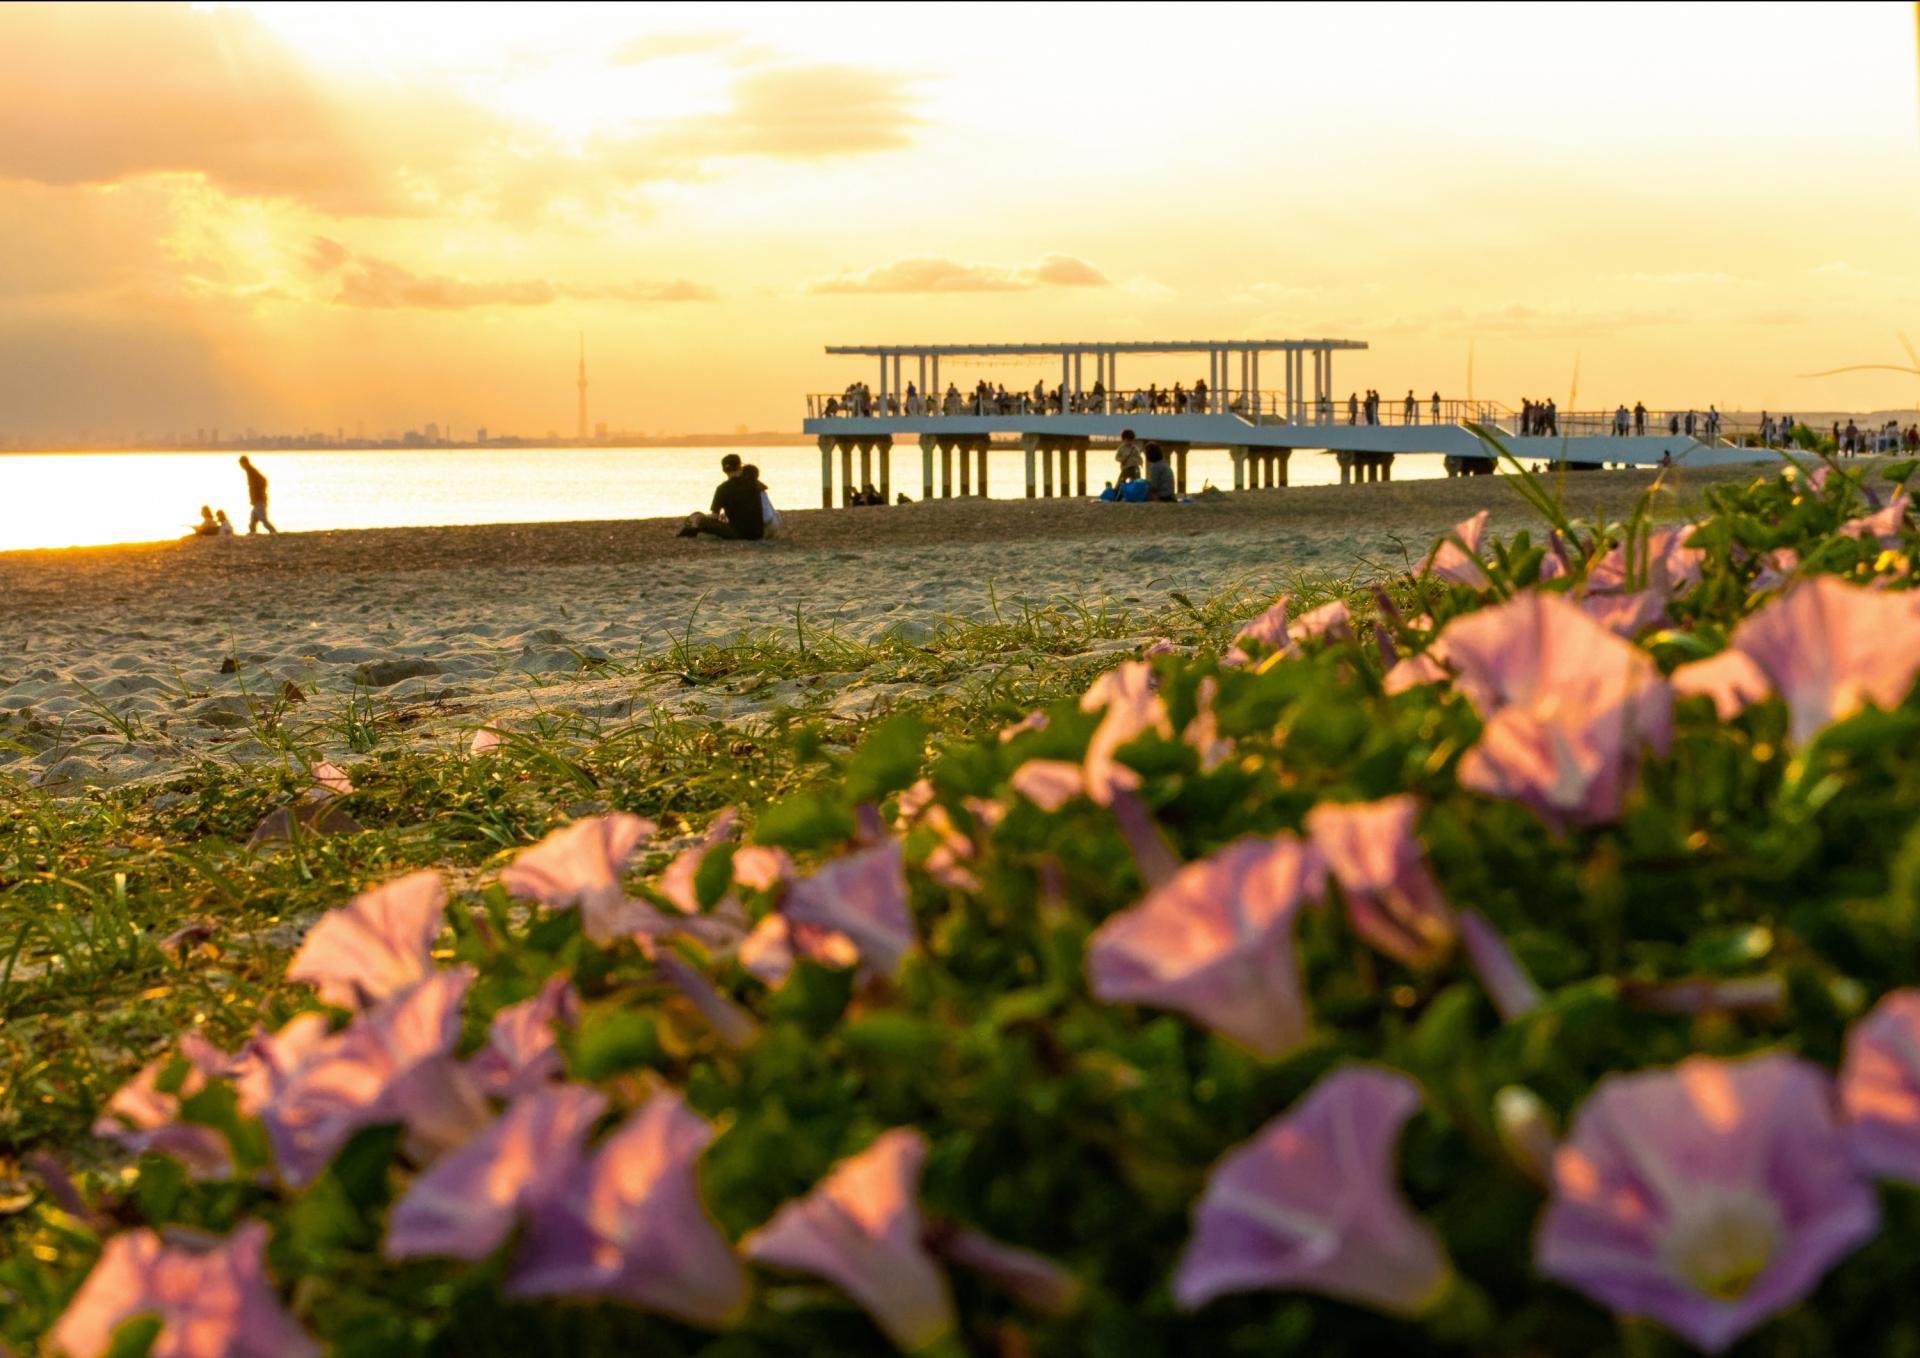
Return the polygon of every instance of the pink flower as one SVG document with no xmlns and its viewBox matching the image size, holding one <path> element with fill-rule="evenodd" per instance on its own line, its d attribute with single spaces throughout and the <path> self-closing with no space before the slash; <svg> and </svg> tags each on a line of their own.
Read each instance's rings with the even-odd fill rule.
<svg viewBox="0 0 1920 1358">
<path fill-rule="evenodd" d="M 1589 594 L 1577 601 L 1578 606 L 1591 618 L 1609 631 L 1621 637 L 1632 638 L 1648 628 L 1667 621 L 1667 596 L 1656 590 L 1649 589 L 1631 593 Z"/>
<path fill-rule="evenodd" d="M 1418 807 L 1412 797 L 1403 795 L 1365 804 L 1321 804 L 1308 813 L 1305 828 L 1340 887 L 1354 931 L 1369 944 L 1413 967 L 1431 966 L 1451 948 L 1455 931 L 1453 914 L 1427 864 L 1413 827 Z"/>
<path fill-rule="evenodd" d="M 317 788 L 329 794 L 336 795 L 350 794 L 354 789 L 349 775 L 343 770 L 330 762 L 322 761 L 312 766 L 310 773 Z"/>
<path fill-rule="evenodd" d="M 1856 1162 L 1867 1172 L 1879 1177 L 1920 1184 L 1920 988 L 1891 991 L 1848 1034 L 1838 1086 Z"/>
<path fill-rule="evenodd" d="M 1598 625 L 1571 602 L 1555 594 L 1532 592 L 1451 622 L 1443 635 L 1458 687 L 1481 713 L 1485 726 L 1481 740 L 1460 762 L 1460 781 L 1465 787 L 1527 803 L 1550 827 L 1603 822 L 1618 816 L 1637 766 L 1642 745 L 1664 755 L 1671 737 L 1671 692 L 1647 654 Z"/>
<path fill-rule="evenodd" d="M 468 1061 L 468 1068 L 482 1090 L 493 1095 L 510 1098 L 531 1091 L 562 1075 L 564 1062 L 555 1035 L 555 1025 L 577 1026 L 580 1016 L 580 1001 L 565 974 L 554 974 L 534 997 L 500 1008 L 491 1019 L 487 1044 Z"/>
<path fill-rule="evenodd" d="M 288 979 L 314 984 L 323 1002 L 349 1009 L 365 1007 L 416 983 L 433 970 L 432 943 L 442 929 L 446 891 L 439 873 L 425 870 L 411 873 L 355 897 L 347 906 L 329 912 L 310 930 L 287 971 Z"/>
<path fill-rule="evenodd" d="M 872 975 L 891 976 L 915 941 L 901 849 L 896 841 L 848 854 L 823 866 L 811 876 L 791 885 L 780 909 L 790 925 L 805 926 L 843 935 L 857 947 L 863 969 Z"/>
<path fill-rule="evenodd" d="M 158 1316 L 162 1325 L 148 1352 L 151 1358 L 316 1358 L 321 1351 L 282 1308 L 263 1266 L 269 1227 L 257 1221 L 240 1224 L 227 1238 L 201 1251 L 164 1243 L 152 1230 L 127 1231 L 113 1237 L 48 1337 L 49 1348 L 70 1358 L 98 1358 L 111 1350 L 114 1330 L 123 1323 L 140 1316 Z"/>
<path fill-rule="evenodd" d="M 1294 650 L 1300 642 L 1338 635 L 1350 635 L 1350 610 L 1345 600 L 1335 600 L 1312 609 L 1289 621 L 1290 597 L 1281 594 L 1268 608 L 1244 625 L 1236 634 L 1230 648 L 1222 658 L 1221 664 L 1230 667 L 1244 665 L 1252 659 L 1249 645 L 1274 653 L 1285 653 Z"/>
<path fill-rule="evenodd" d="M 562 1182 L 533 1208 L 529 1230 L 505 1286 L 509 1296 L 602 1297 L 661 1312 L 707 1328 L 722 1328 L 738 1318 L 749 1299 L 745 1272 L 699 1200 L 695 1163 L 713 1138 L 713 1129 L 669 1089 L 653 1095 L 584 1162 L 570 1167 Z"/>
<path fill-rule="evenodd" d="M 1764 700 L 1772 690 L 1768 680 L 1745 653 L 1735 648 L 1730 648 L 1708 659 L 1689 663 L 1678 667 L 1671 676 L 1670 683 L 1676 695 L 1711 697 L 1721 720 L 1730 720 L 1752 703 Z"/>
<path fill-rule="evenodd" d="M 427 1255 L 479 1261 L 504 1243 L 518 1216 L 551 1196 L 578 1161 L 585 1136 L 607 1107 L 605 1095 L 581 1085 L 561 1085 L 526 1093 L 488 1127 L 419 1176 L 391 1210 L 383 1249 L 387 1258 L 398 1259 Z"/>
<path fill-rule="evenodd" d="M 835 931 L 794 925 L 778 913 L 763 918 L 740 945 L 738 957 L 743 969 L 773 988 L 782 985 L 790 974 L 796 954 L 832 969 L 846 969 L 858 965 L 860 958 L 859 951 L 851 939 Z"/>
<path fill-rule="evenodd" d="M 753 891 L 768 891 L 778 884 L 790 879 L 793 874 L 793 863 L 783 849 L 754 845 L 744 845 L 736 850 L 733 863 L 734 883 Z"/>
<path fill-rule="evenodd" d="M 1633 571 L 1628 570 L 1628 547 L 1624 544 L 1616 545 L 1588 571 L 1584 588 L 1589 595 L 1649 592 L 1664 602 L 1691 589 L 1700 580 L 1706 551 L 1683 545 L 1695 529 L 1689 524 L 1650 529 L 1644 538 L 1631 545 Z"/>
<path fill-rule="evenodd" d="M 622 872 L 639 844 L 654 832 L 654 823 L 623 812 L 583 819 L 549 834 L 537 844 L 522 851 L 500 877 L 511 895 L 535 899 L 552 910 L 579 907 L 585 936 L 603 948 L 635 930 L 651 912 L 643 904 L 629 900 L 621 883 Z"/>
<path fill-rule="evenodd" d="M 1853 715 L 1869 704 L 1890 710 L 1906 697 L 1920 668 L 1920 594 L 1886 593 L 1852 587 L 1833 576 L 1823 575 L 1804 580 L 1738 624 L 1731 642 L 1788 707 L 1792 742 L 1803 744 L 1825 726 Z M 1725 668 L 1713 674 L 1715 702 L 1731 701 L 1743 688 L 1728 693 L 1727 678 L 1734 662 L 1725 662 Z M 1688 682 L 1704 688 L 1697 674 Z"/>
<path fill-rule="evenodd" d="M 303 1028 L 281 1053 L 262 1053 L 263 1059 L 286 1061 L 255 1085 L 261 1099 L 258 1110 L 285 1180 L 296 1187 L 309 1182 L 357 1130 L 385 1122 L 408 1121 L 409 1081 L 440 1083 L 439 1072 L 422 1069 L 445 1057 L 459 1037 L 459 1002 L 474 975 L 470 968 L 440 971 L 360 1015 L 337 1034 L 320 1037 Z M 427 1108 L 415 1103 L 415 1117 L 441 1112 L 464 1114 L 465 1110 Z"/>
<path fill-rule="evenodd" d="M 1398 1190 L 1393 1151 L 1402 1128 L 1421 1103 L 1418 1087 L 1404 1075 L 1371 1066 L 1345 1066 L 1319 1081 L 1292 1110 L 1270 1122 L 1216 1165 L 1194 1213 L 1194 1231 L 1173 1282 L 1175 1300 L 1190 1311 L 1223 1294 L 1266 1289 L 1313 1291 L 1402 1316 L 1418 1316 L 1440 1299 L 1450 1282 L 1451 1270 L 1435 1234 L 1411 1212 Z"/>
<path fill-rule="evenodd" d="M 865 1150 L 837 1164 L 809 1196 L 784 1205 L 769 1222 L 742 1241 L 743 1253 L 757 1262 L 826 1278 L 866 1309 L 899 1350 L 907 1353 L 922 1352 L 951 1335 L 957 1322 L 946 1280 L 923 1246 L 923 1227 L 915 1196 L 928 1149 L 923 1136 L 907 1128 L 885 1132 Z"/>
<path fill-rule="evenodd" d="M 500 747 L 502 737 L 499 731 L 490 726 L 478 729 L 472 736 L 469 747 L 469 753 L 475 757 L 493 753 Z"/>
<path fill-rule="evenodd" d="M 1000 729 L 998 739 L 1003 743 L 1011 740 L 1021 734 L 1031 731 L 1045 730 L 1050 722 L 1045 712 L 1033 711 L 1018 722 Z"/>
<path fill-rule="evenodd" d="M 1849 520 L 1841 525 L 1838 531 L 1845 536 L 1856 538 L 1872 538 L 1885 549 L 1899 546 L 1904 528 L 1905 517 L 1910 507 L 1910 499 L 1904 490 L 1893 495 L 1885 506 L 1868 515 Z"/>
<path fill-rule="evenodd" d="M 1540 991 L 1494 927 L 1476 910 L 1461 911 L 1458 922 L 1463 943 L 1474 972 L 1503 1021 L 1511 1022 L 1537 1009 L 1543 1000 Z"/>
<path fill-rule="evenodd" d="M 1324 868 L 1316 854 L 1291 834 L 1265 839 L 1243 839 L 1183 868 L 1134 907 L 1109 917 L 1088 941 L 1086 968 L 1092 992 L 1103 1001 L 1140 1003 L 1177 1011 L 1270 1059 L 1283 1055 L 1304 1040 L 1308 1027 L 1293 938 L 1297 911 L 1324 895 Z"/>
<path fill-rule="evenodd" d="M 1790 548 L 1780 548 L 1767 553 L 1762 558 L 1762 567 L 1751 584 L 1752 592 L 1757 593 L 1786 584 L 1799 565 L 1799 554 Z"/>
<path fill-rule="evenodd" d="M 1878 1201 L 1849 1158 L 1846 1135 L 1835 1117 L 1832 1084 L 1822 1070 L 1798 1058 L 1770 1053 L 1735 1062 L 1695 1056 L 1672 1068 L 1605 1077 L 1577 1111 L 1572 1132 L 1554 1157 L 1553 1195 L 1535 1241 L 1537 1268 L 1621 1314 L 1655 1318 L 1701 1349 L 1716 1354 L 1764 1320 L 1803 1299 L 1832 1265 L 1876 1233 Z"/>
<path fill-rule="evenodd" d="M 1149 663 L 1129 660 L 1096 680 L 1079 701 L 1082 711 L 1105 713 L 1089 742 L 1084 762 L 1086 794 L 1099 805 L 1109 804 L 1115 791 L 1135 789 L 1140 783 L 1138 774 L 1117 760 L 1116 752 L 1121 747 L 1150 732 L 1171 740 L 1173 732 L 1165 703 L 1156 690 L 1157 682 Z"/>
<path fill-rule="evenodd" d="M 1445 681 L 1451 677 L 1451 673 L 1430 650 L 1399 659 L 1386 673 L 1383 682 L 1384 691 L 1390 695 L 1404 692 L 1416 687 Z"/>
<path fill-rule="evenodd" d="M 1478 590 L 1487 588 L 1492 582 L 1478 558 L 1482 550 L 1490 511 L 1483 510 L 1458 524 L 1432 550 L 1421 567 L 1420 575 L 1436 575 L 1450 582 Z"/>
<path fill-rule="evenodd" d="M 149 1063 L 111 1097 L 91 1130 L 95 1136 L 112 1140 L 135 1156 L 152 1151 L 179 1159 L 195 1179 L 224 1179 L 231 1171 L 231 1158 L 225 1137 L 213 1127 L 181 1122 L 178 1118 L 181 1101 L 202 1092 L 210 1081 L 227 1077 L 234 1060 L 191 1030 L 179 1038 L 178 1056 L 187 1066 L 175 1093 L 161 1092 L 158 1082 L 177 1059 L 170 1055 Z"/>
<path fill-rule="evenodd" d="M 1201 680 L 1196 692 L 1196 712 L 1182 733 L 1182 740 L 1198 751 L 1202 772 L 1210 772 L 1232 757 L 1235 749 L 1233 740 L 1220 737 L 1213 704 L 1218 692 L 1218 682 L 1214 676 L 1208 675 Z"/>
<path fill-rule="evenodd" d="M 1046 812 L 1056 812 L 1068 802 L 1086 791 L 1086 781 L 1082 766 L 1073 762 L 1053 759 L 1029 759 L 1020 765 L 1009 778 L 1009 785 L 1013 791 L 1024 797 Z"/>
</svg>

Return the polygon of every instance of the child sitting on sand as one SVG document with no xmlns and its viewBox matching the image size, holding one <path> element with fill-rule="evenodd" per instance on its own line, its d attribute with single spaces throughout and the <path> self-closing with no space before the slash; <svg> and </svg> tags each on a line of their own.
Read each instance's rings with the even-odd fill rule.
<svg viewBox="0 0 1920 1358">
<path fill-rule="evenodd" d="M 217 526 L 217 536 L 236 536 L 236 530 L 225 510 L 222 509 L 216 512 Z"/>
<path fill-rule="evenodd" d="M 213 511 L 209 506 L 203 505 L 200 509 L 200 521 L 192 529 L 190 535 L 203 537 L 219 535 L 220 530 L 219 525 L 215 519 Z"/>
</svg>

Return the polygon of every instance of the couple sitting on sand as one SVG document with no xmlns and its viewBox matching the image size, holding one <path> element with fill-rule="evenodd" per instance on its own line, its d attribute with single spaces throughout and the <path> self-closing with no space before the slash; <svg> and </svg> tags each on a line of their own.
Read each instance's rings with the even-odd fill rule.
<svg viewBox="0 0 1920 1358">
<path fill-rule="evenodd" d="M 224 509 L 215 512 L 209 506 L 203 505 L 200 509 L 201 520 L 191 531 L 190 536 L 209 537 L 235 535 L 236 531 Z"/>
<path fill-rule="evenodd" d="M 1120 468 L 1119 487 L 1109 485 L 1101 496 L 1101 500 L 1131 502 L 1158 501 L 1172 502 L 1178 498 L 1173 467 L 1158 443 L 1149 441 L 1142 447 L 1131 428 L 1122 431 L 1121 440 L 1115 455 Z M 1143 456 L 1145 465 L 1144 476 L 1142 469 Z"/>
<path fill-rule="evenodd" d="M 757 466 L 744 464 L 738 455 L 730 453 L 723 457 L 721 465 L 726 478 L 715 490 L 709 512 L 692 514 L 678 533 L 678 537 L 693 537 L 703 534 L 734 540 L 758 540 L 781 535 L 785 526 L 772 505 L 765 485 L 761 483 Z"/>
</svg>

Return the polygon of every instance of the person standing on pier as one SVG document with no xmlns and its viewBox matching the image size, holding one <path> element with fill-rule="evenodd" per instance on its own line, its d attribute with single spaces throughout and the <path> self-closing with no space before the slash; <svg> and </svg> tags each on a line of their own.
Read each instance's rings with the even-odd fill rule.
<svg viewBox="0 0 1920 1358">
<path fill-rule="evenodd" d="M 1359 406 L 1357 393 L 1350 393 L 1348 404 L 1348 425 L 1353 425 L 1357 424 Z"/>
<path fill-rule="evenodd" d="M 1442 400 L 1439 392 L 1435 389 L 1431 398 L 1431 414 L 1432 422 L 1437 425 L 1441 422 L 1442 410 L 1441 412 Z"/>
<path fill-rule="evenodd" d="M 1644 436 L 1646 432 L 1646 420 L 1647 412 L 1643 403 L 1636 402 L 1633 412 L 1635 433 L 1639 436 Z"/>
<path fill-rule="evenodd" d="M 1617 437 L 1623 437 L 1627 434 L 1629 425 L 1629 413 L 1626 407 L 1622 403 L 1615 412 L 1613 433 Z"/>
<path fill-rule="evenodd" d="M 1409 389 L 1405 397 L 1403 423 L 1410 425 L 1418 425 L 1418 404 L 1411 389 Z"/>
</svg>

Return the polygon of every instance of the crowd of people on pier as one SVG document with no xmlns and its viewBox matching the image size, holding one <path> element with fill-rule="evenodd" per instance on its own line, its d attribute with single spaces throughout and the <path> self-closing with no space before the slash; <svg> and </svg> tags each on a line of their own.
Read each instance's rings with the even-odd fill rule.
<svg viewBox="0 0 1920 1358">
<path fill-rule="evenodd" d="M 1198 413 L 1211 411 L 1212 394 L 1205 379 L 1197 379 L 1190 389 L 1179 383 L 1165 389 L 1154 384 L 1133 391 L 1109 390 L 1100 379 L 1084 392 L 1072 392 L 1037 381 L 1031 391 L 1009 391 L 1005 385 L 981 381 L 965 394 L 953 382 L 938 397 L 920 393 L 915 382 L 908 382 L 903 393 L 888 392 L 876 397 L 867 383 L 857 382 L 826 400 L 822 413 L 825 418 L 848 417 L 860 418 L 941 415 L 1001 416 L 1043 414 Z"/>
<path fill-rule="evenodd" d="M 1832 439 L 1837 455 L 1849 457 L 1890 454 L 1900 452 L 1920 452 L 1920 424 L 1910 425 L 1903 433 L 1898 420 L 1890 420 L 1876 428 L 1861 431 L 1854 420 L 1849 419 L 1844 427 L 1836 421 L 1832 428 Z"/>
</svg>

